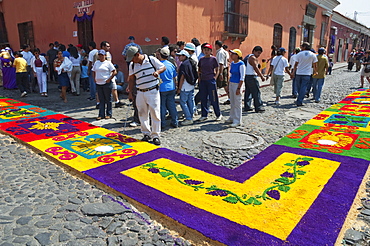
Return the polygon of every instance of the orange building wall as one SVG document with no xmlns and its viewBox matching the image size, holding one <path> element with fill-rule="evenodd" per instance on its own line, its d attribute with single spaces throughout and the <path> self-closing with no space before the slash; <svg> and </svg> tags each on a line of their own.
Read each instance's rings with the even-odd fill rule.
<svg viewBox="0 0 370 246">
<path fill-rule="evenodd" d="M 137 43 L 141 45 L 160 45 L 162 35 L 169 37 L 172 42 L 176 42 L 176 1 L 170 0 L 153 1 L 145 0 L 95 0 L 88 15 L 95 11 L 93 19 L 93 28 L 94 40 L 99 47 L 101 41 L 106 40 L 110 42 L 113 61 L 119 63 L 123 64 L 123 59 L 121 53 L 124 47 L 128 42 L 128 37 L 131 35 L 135 36 Z M 20 49 L 18 30 L 17 24 L 22 22 L 33 21 L 33 25 L 35 41 L 36 46 L 43 52 L 47 51 L 49 42 L 58 41 L 66 45 L 70 43 L 75 45 L 78 44 L 78 38 L 73 36 L 73 31 L 77 31 L 77 22 L 73 22 L 73 18 L 77 12 L 73 5 L 76 0 L 51 1 L 39 0 L 33 0 L 31 5 L 29 0 L 3 0 L 2 7 L 8 33 L 9 42 L 14 49 Z M 21 10 L 26 6 L 27 10 L 17 14 Z M 146 37 L 150 39 L 150 42 L 145 41 Z"/>
</svg>

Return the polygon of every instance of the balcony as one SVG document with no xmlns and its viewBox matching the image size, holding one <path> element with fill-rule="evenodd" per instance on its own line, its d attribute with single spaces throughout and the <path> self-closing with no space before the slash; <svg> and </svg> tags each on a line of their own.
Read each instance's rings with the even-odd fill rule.
<svg viewBox="0 0 370 246">
<path fill-rule="evenodd" d="M 240 40 L 240 42 L 243 42 L 247 36 L 248 32 L 248 16 L 237 13 L 229 12 L 225 12 L 224 14 L 225 30 L 223 34 L 222 33 L 223 40 L 227 40 L 229 38 L 233 39 L 231 40 L 233 41 Z"/>
</svg>

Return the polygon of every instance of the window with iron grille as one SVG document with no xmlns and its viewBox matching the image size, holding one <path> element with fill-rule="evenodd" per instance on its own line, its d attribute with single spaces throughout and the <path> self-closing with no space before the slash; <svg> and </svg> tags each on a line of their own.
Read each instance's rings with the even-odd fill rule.
<svg viewBox="0 0 370 246">
<path fill-rule="evenodd" d="M 278 48 L 282 47 L 282 29 L 283 29 L 281 24 L 276 23 L 274 26 L 273 35 L 273 45 L 277 47 Z"/>
<path fill-rule="evenodd" d="M 19 23 L 18 26 L 19 38 L 20 44 L 21 46 L 25 44 L 26 44 L 30 45 L 31 49 L 34 49 L 35 47 L 34 34 L 33 29 L 33 25 L 32 21 L 28 21 L 30 22 Z"/>
<path fill-rule="evenodd" d="M 248 21 L 249 5 L 249 1 L 247 0 L 225 0 L 225 8 L 224 17 L 225 27 L 225 31 L 229 33 L 239 34 L 243 34 L 247 35 L 248 31 Z"/>
</svg>

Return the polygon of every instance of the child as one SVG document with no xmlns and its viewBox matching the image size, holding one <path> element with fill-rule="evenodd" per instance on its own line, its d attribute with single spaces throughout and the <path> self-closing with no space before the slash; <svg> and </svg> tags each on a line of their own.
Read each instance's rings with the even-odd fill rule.
<svg viewBox="0 0 370 246">
<path fill-rule="evenodd" d="M 265 76 L 266 75 L 266 71 L 267 63 L 266 59 L 262 59 L 261 69 L 261 73 Z"/>
<path fill-rule="evenodd" d="M 14 53 L 15 59 L 12 66 L 16 68 L 16 80 L 17 86 L 20 90 L 21 94 L 21 97 L 23 97 L 27 96 L 27 89 L 29 89 L 28 81 L 27 66 L 27 62 L 23 57 L 22 53 L 18 52 L 16 52 Z"/>
<path fill-rule="evenodd" d="M 329 60 L 328 74 L 331 75 L 333 66 L 334 65 L 331 58 Z"/>
<path fill-rule="evenodd" d="M 354 65 L 354 58 L 352 53 L 351 53 L 349 58 L 348 59 L 348 71 L 352 71 L 352 69 Z"/>
<path fill-rule="evenodd" d="M 82 62 L 81 69 L 81 84 L 84 91 L 88 91 L 89 83 L 88 68 L 87 64 L 87 60 L 83 60 Z"/>
</svg>

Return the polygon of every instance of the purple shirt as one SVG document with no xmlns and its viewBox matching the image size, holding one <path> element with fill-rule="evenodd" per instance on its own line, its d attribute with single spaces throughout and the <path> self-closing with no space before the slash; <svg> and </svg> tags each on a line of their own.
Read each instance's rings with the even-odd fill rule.
<svg viewBox="0 0 370 246">
<path fill-rule="evenodd" d="M 201 70 L 201 80 L 209 80 L 214 79 L 215 74 L 214 69 L 218 67 L 219 67 L 219 65 L 216 58 L 212 56 L 210 57 L 202 57 L 199 61 L 198 66 Z"/>
</svg>

